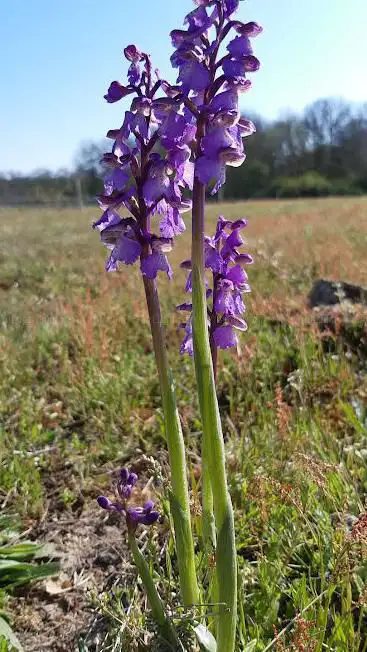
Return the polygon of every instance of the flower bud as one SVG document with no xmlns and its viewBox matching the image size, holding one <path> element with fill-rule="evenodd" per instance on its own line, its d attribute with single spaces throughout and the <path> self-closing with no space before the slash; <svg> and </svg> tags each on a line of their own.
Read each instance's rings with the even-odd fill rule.
<svg viewBox="0 0 367 652">
<path fill-rule="evenodd" d="M 245 72 L 256 72 L 260 67 L 260 62 L 255 56 L 251 55 L 247 55 L 243 57 L 243 61 L 245 69 Z"/>
<path fill-rule="evenodd" d="M 262 33 L 263 29 L 260 25 L 253 21 L 249 22 L 245 24 L 238 21 L 236 21 L 234 25 L 235 30 L 242 36 L 255 37 L 261 33 Z"/>
<path fill-rule="evenodd" d="M 137 63 L 142 60 L 143 56 L 143 55 L 138 48 L 134 45 L 132 44 L 127 46 L 124 50 L 124 54 L 127 60 L 133 63 Z"/>
<path fill-rule="evenodd" d="M 113 81 L 110 85 L 107 94 L 104 95 L 104 99 L 109 103 L 113 103 L 118 101 L 129 94 L 132 93 L 132 89 L 128 87 L 123 86 L 117 81 Z"/>
</svg>

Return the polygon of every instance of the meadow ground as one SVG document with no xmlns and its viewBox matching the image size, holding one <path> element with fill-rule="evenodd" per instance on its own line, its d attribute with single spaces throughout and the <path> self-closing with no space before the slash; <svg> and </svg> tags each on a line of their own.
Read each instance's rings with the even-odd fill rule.
<svg viewBox="0 0 367 652">
<path fill-rule="evenodd" d="M 367 650 L 367 517 L 363 518 L 367 486 L 367 346 L 366 315 L 362 309 L 338 311 L 320 327 L 321 314 L 307 307 L 307 296 L 315 279 L 324 278 L 367 284 L 367 198 L 334 199 L 210 204 L 207 217 L 212 230 L 218 213 L 230 218 L 249 217 L 247 249 L 257 261 L 249 270 L 252 294 L 246 296 L 249 331 L 241 336 L 239 351 L 221 355 L 217 390 L 225 435 L 231 492 L 235 506 L 239 565 L 238 651 L 288 650 L 358 652 Z M 18 526 L 28 531 L 28 537 L 53 542 L 61 555 L 62 573 L 59 579 L 18 592 L 7 606 L 26 652 L 156 649 L 144 626 L 142 597 L 117 521 L 107 519 L 95 506 L 95 496 L 109 488 L 113 471 L 128 461 L 148 474 L 152 456 L 167 475 L 159 391 L 141 282 L 136 270 L 128 267 L 108 276 L 104 271 L 105 250 L 89 226 L 98 212 L 92 208 L 83 210 L 1 209 L 0 326 L 1 399 L 0 416 L 0 511 L 18 518 Z M 189 460 L 196 533 L 201 532 L 198 510 L 200 483 L 199 424 L 192 361 L 179 355 L 180 332 L 174 306 L 184 300 L 185 275 L 177 264 L 189 254 L 189 232 L 177 241 L 171 259 L 176 272 L 173 282 L 158 280 Z M 175 600 L 175 567 L 169 563 L 171 546 L 167 523 L 141 539 L 165 599 L 183 618 Z M 206 569 L 198 554 L 198 568 L 205 586 L 213 569 Z"/>
</svg>

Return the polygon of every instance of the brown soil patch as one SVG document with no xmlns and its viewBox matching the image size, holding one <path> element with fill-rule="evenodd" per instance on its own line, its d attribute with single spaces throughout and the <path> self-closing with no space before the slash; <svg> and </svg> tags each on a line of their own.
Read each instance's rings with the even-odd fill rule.
<svg viewBox="0 0 367 652">
<path fill-rule="evenodd" d="M 95 503 L 85 504 L 81 515 L 66 512 L 53 514 L 44 523 L 37 527 L 35 534 L 38 540 L 53 543 L 60 555 L 61 573 L 59 577 L 36 584 L 19 595 L 12 602 L 11 606 L 14 628 L 26 652 L 72 652 L 77 649 L 77 640 L 79 633 L 88 631 L 96 618 L 91 607 L 91 592 L 98 593 L 113 586 L 121 574 L 122 562 L 127 555 L 123 534 L 117 523 L 107 519 Z"/>
</svg>

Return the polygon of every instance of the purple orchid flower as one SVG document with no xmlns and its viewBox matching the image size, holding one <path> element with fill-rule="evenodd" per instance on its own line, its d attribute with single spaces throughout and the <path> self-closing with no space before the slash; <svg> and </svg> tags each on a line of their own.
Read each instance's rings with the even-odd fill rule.
<svg viewBox="0 0 367 652">
<path fill-rule="evenodd" d="M 179 208 L 170 206 L 164 199 L 157 205 L 157 212 L 163 215 L 160 221 L 160 235 L 164 238 L 172 239 L 173 241 L 174 236 L 181 234 L 185 231 L 186 227 L 181 215 Z"/>
<path fill-rule="evenodd" d="M 140 67 L 138 63 L 137 63 L 132 62 L 128 70 L 128 75 L 127 75 L 130 85 L 135 86 L 139 84 L 141 77 L 142 72 Z"/>
<path fill-rule="evenodd" d="M 252 256 L 237 251 L 244 244 L 240 232 L 247 226 L 247 221 L 243 219 L 233 221 L 229 221 L 220 216 L 217 221 L 216 234 L 212 237 L 205 237 L 205 267 L 212 272 L 212 288 L 207 289 L 207 298 L 212 297 L 211 307 L 208 307 L 208 326 L 211 340 L 216 347 L 224 349 L 237 345 L 238 340 L 235 330 L 246 331 L 248 326 L 242 316 L 246 309 L 241 295 L 250 292 L 248 277 L 242 266 L 253 263 Z M 188 353 L 193 356 L 191 316 L 187 323 L 181 325 L 185 330 L 185 336 L 180 349 L 181 353 Z M 177 307 L 178 310 L 186 310 L 191 311 L 192 307 L 191 303 L 184 303 Z M 192 292 L 191 277 L 191 271 L 188 276 L 186 287 L 186 292 Z M 187 269 L 191 269 L 191 261 L 184 261 L 181 266 Z"/>
<path fill-rule="evenodd" d="M 178 89 L 194 103 L 200 94 L 206 100 L 205 104 L 196 103 L 199 113 L 207 118 L 206 134 L 201 140 L 201 147 L 196 151 L 195 175 L 203 185 L 211 185 L 213 195 L 224 185 L 226 175 L 226 166 L 240 166 L 246 158 L 241 139 L 255 130 L 253 125 L 247 130 L 242 127 L 238 103 L 238 93 L 248 89 L 250 82 L 246 77 L 248 73 L 258 70 L 260 63 L 254 55 L 250 39 L 261 32 L 261 28 L 255 23 L 242 23 L 231 18 L 238 8 L 240 0 L 221 0 L 220 7 L 218 2 L 202 0 L 196 0 L 197 8 L 185 17 L 185 22 L 188 26 L 188 30 L 175 30 L 171 32 L 172 43 L 176 49 L 171 58 L 172 65 L 179 68 Z M 218 28 L 222 21 L 228 21 L 223 33 L 226 37 L 233 28 L 237 34 L 227 45 L 228 54 L 216 63 L 212 60 L 222 43 L 224 37 Z M 212 34 L 211 27 L 216 23 L 216 34 Z M 209 7 L 214 8 L 209 15 Z M 221 67 L 223 74 L 218 74 Z"/>
<path fill-rule="evenodd" d="M 132 44 L 124 48 L 124 54 L 127 60 L 131 62 L 132 63 L 137 63 L 143 59 L 144 58 L 144 54 L 138 49 L 136 45 Z"/>
<path fill-rule="evenodd" d="M 225 182 L 226 172 L 226 165 L 238 166 L 242 164 L 246 157 L 244 151 L 241 137 L 237 127 L 227 129 L 215 126 L 210 128 L 207 134 L 202 141 L 202 154 L 197 160 L 195 169 L 195 173 L 201 183 L 209 184 L 214 180 L 214 186 L 211 194 L 215 194 Z"/>
<path fill-rule="evenodd" d="M 191 316 L 187 322 L 180 325 L 181 328 L 184 328 L 185 332 L 184 338 L 180 346 L 180 353 L 183 354 L 187 353 L 191 358 L 194 352 L 193 347 L 193 341 L 192 320 Z"/>
<path fill-rule="evenodd" d="M 94 223 L 94 227 L 99 229 L 101 233 L 101 240 L 111 251 L 110 257 L 107 261 L 106 266 L 106 271 L 116 271 L 118 267 L 118 263 L 123 263 L 127 265 L 133 264 L 141 257 L 141 262 L 140 266 L 142 274 L 148 278 L 152 279 L 156 278 L 158 271 L 165 271 L 170 279 L 172 276 L 172 270 L 165 254 L 172 249 L 172 240 L 164 237 L 157 237 L 148 233 L 144 233 L 140 230 L 136 221 L 134 218 L 124 218 L 120 219 L 115 211 L 108 209 L 98 221 Z M 148 246 L 151 251 L 147 254 L 143 255 L 143 251 Z"/>
<path fill-rule="evenodd" d="M 112 152 L 103 155 L 103 162 L 109 169 L 104 180 L 104 191 L 97 199 L 104 214 L 92 225 L 100 230 L 102 241 L 111 251 L 106 267 L 107 271 L 115 271 L 120 263 L 131 265 L 140 259 L 140 268 L 143 275 L 151 279 L 156 278 L 158 271 L 164 271 L 171 279 L 172 273 L 166 254 L 172 246 L 172 239 L 186 229 L 181 214 L 192 206 L 183 196 L 184 189 L 192 189 L 194 181 L 194 164 L 191 158 L 191 145 L 195 138 L 196 128 L 194 116 L 176 97 L 176 93 L 170 87 L 159 80 L 153 85 L 150 58 L 135 45 L 128 45 L 123 52 L 130 63 L 128 74 L 129 83 L 126 87 L 116 81 L 111 84 L 106 97 L 107 102 L 115 102 L 131 92 L 134 96 L 120 128 L 109 130 L 107 136 L 113 140 Z M 196 29 L 204 30 L 211 20 L 199 9 L 188 15 L 187 20 L 191 39 Z M 159 238 L 151 230 L 152 217 L 159 214 Z M 131 218 L 119 218 L 119 210 L 124 207 L 131 214 Z M 188 58 L 180 72 L 185 76 L 192 61 Z M 166 89 L 167 97 L 153 97 L 161 89 Z"/>
<path fill-rule="evenodd" d="M 110 85 L 107 93 L 104 97 L 108 103 L 112 103 L 116 102 L 125 97 L 133 92 L 133 89 L 122 85 L 117 81 L 113 81 Z"/>
<path fill-rule="evenodd" d="M 100 507 L 105 510 L 119 513 L 125 517 L 128 529 L 133 532 L 139 524 L 149 526 L 156 522 L 160 517 L 159 511 L 154 510 L 154 502 L 151 500 L 146 501 L 142 506 L 129 505 L 129 501 L 132 495 L 133 490 L 138 480 L 138 476 L 134 473 L 130 472 L 127 468 L 120 469 L 120 476 L 114 487 L 115 494 L 115 498 L 112 500 L 105 496 L 100 496 L 96 499 Z"/>
</svg>

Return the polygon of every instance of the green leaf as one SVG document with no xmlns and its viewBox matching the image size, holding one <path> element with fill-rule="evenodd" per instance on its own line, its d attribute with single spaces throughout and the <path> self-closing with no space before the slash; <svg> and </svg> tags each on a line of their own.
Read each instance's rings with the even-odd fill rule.
<svg viewBox="0 0 367 652">
<path fill-rule="evenodd" d="M 9 559 L 16 559 L 25 561 L 33 559 L 35 555 L 41 547 L 41 545 L 30 542 L 24 542 L 22 543 L 0 547 L 0 559 L 5 557 Z"/>
<path fill-rule="evenodd" d="M 58 574 L 60 568 L 58 563 L 49 563 L 37 565 L 18 562 L 14 560 L 0 560 L 0 586 L 12 587 L 13 588 L 32 581 L 39 580 Z"/>
<path fill-rule="evenodd" d="M 8 641 L 11 646 L 20 652 L 24 652 L 20 642 L 13 631 L 8 623 L 4 618 L 0 616 L 0 641 L 2 636 Z"/>
<path fill-rule="evenodd" d="M 24 542 L 12 545 L 8 545 L 0 547 L 0 560 L 3 558 L 14 559 L 20 561 L 30 561 L 34 559 L 41 559 L 47 557 L 55 557 L 59 556 L 55 549 L 54 545 L 50 543 L 42 544 L 26 541 Z"/>
<path fill-rule="evenodd" d="M 199 643 L 201 649 L 205 652 L 217 652 L 217 644 L 215 639 L 211 632 L 204 626 L 204 625 L 200 624 L 193 629 Z"/>
</svg>

